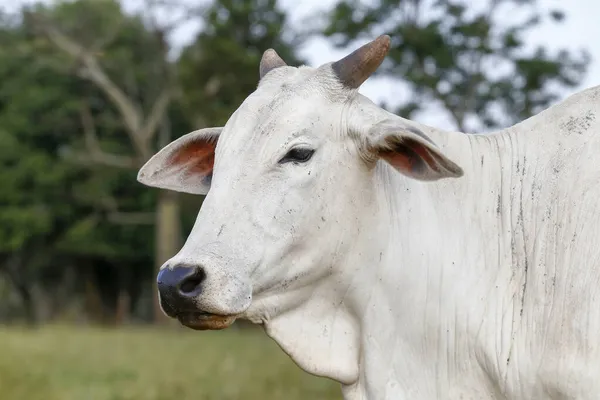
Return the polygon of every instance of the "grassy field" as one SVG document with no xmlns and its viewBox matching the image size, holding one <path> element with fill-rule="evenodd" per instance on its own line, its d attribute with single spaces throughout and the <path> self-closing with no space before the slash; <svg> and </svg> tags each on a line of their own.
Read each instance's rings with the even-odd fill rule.
<svg viewBox="0 0 600 400">
<path fill-rule="evenodd" d="M 131 328 L 118 330 L 68 327 L 62 326 L 30 330 L 0 327 L 0 400 L 216 400 L 243 399 L 252 400 L 341 399 L 339 386 L 335 382 L 305 374 L 262 332 L 241 332 L 234 330 L 215 332 L 197 332 L 186 330 L 155 330 L 147 328 Z"/>
</svg>

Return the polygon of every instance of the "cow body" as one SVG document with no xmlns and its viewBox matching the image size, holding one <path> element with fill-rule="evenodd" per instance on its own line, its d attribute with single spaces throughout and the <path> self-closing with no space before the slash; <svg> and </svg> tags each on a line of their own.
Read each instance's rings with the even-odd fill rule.
<svg viewBox="0 0 600 400">
<path fill-rule="evenodd" d="M 378 195 L 368 209 L 379 211 L 368 226 L 360 226 L 363 236 L 355 251 L 346 255 L 347 280 L 321 283 L 306 305 L 266 323 L 266 330 L 306 371 L 344 381 L 345 399 L 594 399 L 600 391 L 600 246 L 600 167 L 600 86 L 581 93 L 509 129 L 489 135 L 468 135 L 438 131 L 424 126 L 418 126 L 466 170 L 464 178 L 432 184 L 416 182 L 394 172 L 386 163 L 380 163 L 375 185 Z"/>
<path fill-rule="evenodd" d="M 589 89 L 511 128 L 485 136 L 436 130 L 383 111 L 359 93 L 340 90 L 334 78 L 344 74 L 344 68 L 298 69 L 280 65 L 272 72 L 261 64 L 261 74 L 268 74 L 222 129 L 193 133 L 162 149 L 140 172 L 140 181 L 153 186 L 195 193 L 209 190 L 193 230 L 181 251 L 164 265 L 159 280 L 163 310 L 186 325 L 199 329 L 220 329 L 243 317 L 260 325 L 304 371 L 339 381 L 346 400 L 408 399 L 412 400 L 457 399 L 595 399 L 600 391 L 600 247 L 595 243 L 600 233 L 600 87 Z M 301 152 L 287 152 L 293 146 L 305 147 Z"/>
</svg>

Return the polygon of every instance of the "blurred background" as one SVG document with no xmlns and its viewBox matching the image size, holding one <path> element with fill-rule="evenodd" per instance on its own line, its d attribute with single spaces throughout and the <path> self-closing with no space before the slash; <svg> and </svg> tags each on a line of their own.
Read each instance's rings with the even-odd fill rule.
<svg viewBox="0 0 600 400">
<path fill-rule="evenodd" d="M 136 182 L 137 169 L 156 151 L 179 136 L 199 128 L 222 125 L 257 84 L 259 60 L 264 50 L 272 46 L 289 65 L 317 65 L 334 60 L 384 32 L 393 38 L 389 58 L 360 91 L 396 114 L 444 129 L 483 134 L 512 125 L 579 91 L 600 83 L 599 46 L 594 39 L 600 37 L 600 4 L 595 0 L 562 1 L 542 0 L 124 0 L 34 1 L 0 0 L 0 400 L 232 399 L 341 399 L 337 383 L 303 373 L 261 330 L 240 322 L 223 332 L 192 332 L 166 320 L 156 303 L 154 283 L 158 267 L 178 251 L 193 224 L 203 198 L 148 188 Z"/>
</svg>

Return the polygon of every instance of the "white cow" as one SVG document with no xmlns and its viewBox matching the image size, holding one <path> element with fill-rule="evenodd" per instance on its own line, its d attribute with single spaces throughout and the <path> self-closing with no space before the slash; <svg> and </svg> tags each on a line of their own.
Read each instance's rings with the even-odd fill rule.
<svg viewBox="0 0 600 400">
<path fill-rule="evenodd" d="M 195 329 L 221 329 L 242 317 L 263 325 L 268 335 L 306 372 L 340 381 L 345 399 L 393 400 L 468 399 L 600 399 L 600 101 L 600 87 L 589 89 L 511 128 L 487 135 L 469 135 L 430 128 L 386 112 L 356 91 L 387 55 L 390 40 L 384 35 L 341 60 L 317 68 L 288 66 L 270 49 L 261 59 L 259 84 L 223 127 L 194 131 L 164 147 L 139 172 L 140 183 L 187 193 L 207 194 L 194 227 L 182 250 L 165 264 L 157 279 L 164 313 Z"/>
</svg>

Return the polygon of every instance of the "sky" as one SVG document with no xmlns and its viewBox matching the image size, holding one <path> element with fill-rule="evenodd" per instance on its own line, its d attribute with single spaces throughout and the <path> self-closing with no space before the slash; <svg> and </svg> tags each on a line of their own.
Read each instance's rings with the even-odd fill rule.
<svg viewBox="0 0 600 400">
<path fill-rule="evenodd" d="M 531 46 L 542 45 L 547 47 L 551 51 L 561 49 L 578 50 L 583 48 L 587 49 L 592 58 L 586 78 L 579 87 L 564 90 L 563 99 L 577 92 L 600 84 L 600 42 L 596 40 L 600 37 L 600 0 L 538 0 L 540 9 L 546 11 L 554 9 L 564 10 L 566 14 L 566 19 L 561 25 L 542 24 L 532 30 L 527 39 Z M 359 91 L 374 101 L 384 101 L 390 105 L 399 103 L 396 99 L 409 95 L 408 91 L 400 84 L 390 79 L 377 79 L 371 78 L 364 83 Z M 347 54 L 352 49 L 344 50 L 334 49 L 324 38 L 310 42 L 301 52 L 310 61 L 311 65 L 317 65 L 337 59 Z M 282 4 L 293 13 L 293 17 L 299 19 L 310 10 L 321 9 L 326 10 L 337 2 L 333 0 L 309 0 L 305 1 L 289 0 L 283 0 Z M 418 121 L 442 129 L 452 129 L 456 128 L 440 108 L 430 107 L 427 112 L 414 118 Z M 475 9 L 480 9 L 488 4 L 489 0 L 471 0 L 470 4 Z M 365 41 L 356 43 L 357 46 L 367 42 Z"/>
<path fill-rule="evenodd" d="M 600 25 L 598 17 L 600 13 L 600 0 L 572 0 L 568 2 L 561 0 L 538 0 L 541 8 L 547 10 L 558 8 L 566 12 L 566 21 L 559 25 L 542 24 L 531 31 L 527 41 L 532 45 L 544 45 L 551 51 L 564 48 L 572 50 L 587 49 L 592 58 L 586 78 L 579 87 L 564 91 L 563 98 L 581 90 L 600 84 Z M 402 85 L 389 79 L 380 79 L 370 78 L 359 91 L 376 102 L 384 101 L 390 105 L 397 104 L 399 99 L 404 99 L 409 93 Z M 356 42 L 351 49 L 335 49 L 324 39 L 314 39 L 304 45 L 300 52 L 310 65 L 315 66 L 338 59 L 366 41 Z M 308 15 L 320 10 L 327 11 L 337 0 L 279 0 L 282 7 L 287 10 L 293 23 L 297 23 Z M 441 110 L 434 107 L 415 118 L 420 122 L 443 129 L 453 129 L 452 124 Z M 201 27 L 196 24 L 186 24 L 174 32 L 172 39 L 179 47 L 190 42 Z M 34 0 L 0 0 L 0 8 L 13 9 L 20 4 L 34 2 Z M 144 4 L 144 0 L 124 0 L 125 9 L 134 10 Z M 488 0 L 471 0 L 472 9 L 480 9 L 487 4 Z M 199 0 L 184 0 L 191 3 Z"/>
</svg>

